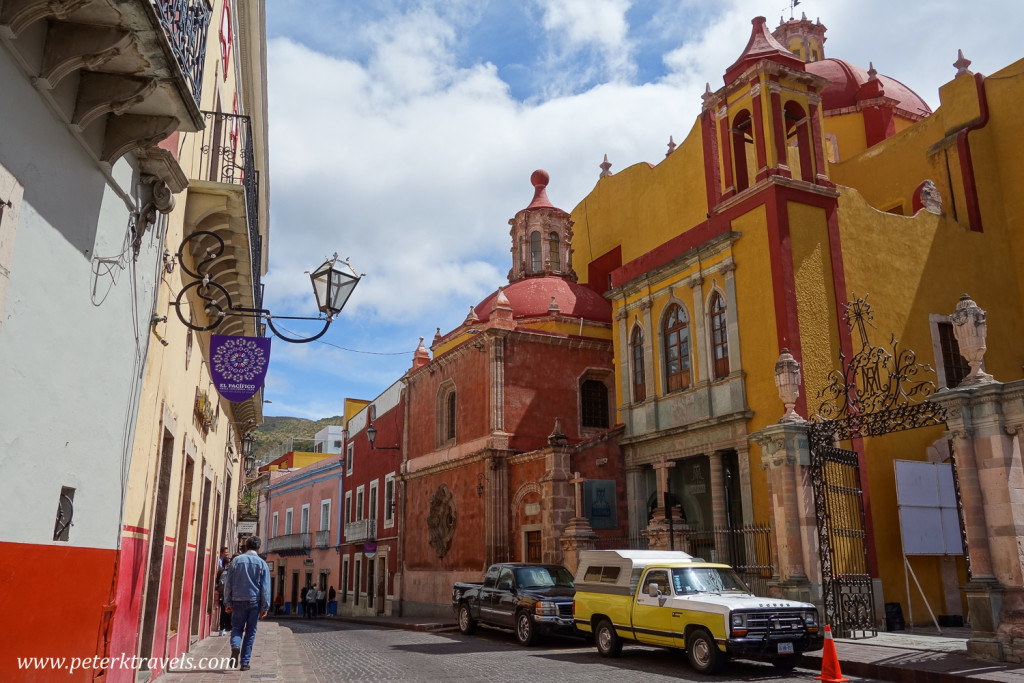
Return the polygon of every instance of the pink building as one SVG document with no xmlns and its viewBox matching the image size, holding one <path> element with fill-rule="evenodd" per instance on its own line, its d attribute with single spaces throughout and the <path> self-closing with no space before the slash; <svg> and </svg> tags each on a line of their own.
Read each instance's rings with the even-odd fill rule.
<svg viewBox="0 0 1024 683">
<path fill-rule="evenodd" d="M 338 596 L 338 613 L 346 615 L 392 614 L 396 586 L 395 575 L 399 565 L 399 520 L 397 478 L 401 461 L 404 418 L 404 385 L 399 380 L 348 420 L 345 457 L 344 508 L 344 535 L 341 548 L 341 587 Z"/>
<path fill-rule="evenodd" d="M 298 613 L 303 587 L 314 585 L 328 593 L 331 587 L 339 591 L 338 564 L 338 551 L 341 540 L 341 500 L 344 465 L 340 457 L 335 457 L 273 477 L 268 486 L 268 504 L 264 523 L 267 530 L 267 560 L 272 572 L 273 603 L 288 613 Z M 333 612 L 334 605 L 328 605 L 328 613 Z"/>
</svg>

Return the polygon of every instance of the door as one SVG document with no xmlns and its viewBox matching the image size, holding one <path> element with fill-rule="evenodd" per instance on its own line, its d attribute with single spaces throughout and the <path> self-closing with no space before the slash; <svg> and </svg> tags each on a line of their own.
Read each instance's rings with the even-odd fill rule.
<svg viewBox="0 0 1024 683">
<path fill-rule="evenodd" d="M 366 605 L 371 614 L 375 608 L 375 590 L 376 586 L 375 577 L 375 561 L 371 558 L 367 563 L 367 601 Z"/>
<path fill-rule="evenodd" d="M 526 548 L 527 552 L 526 562 L 537 563 L 542 562 L 541 541 L 541 531 L 539 530 L 525 532 Z"/>
<path fill-rule="evenodd" d="M 673 610 L 665 606 L 672 594 L 667 570 L 657 570 L 647 571 L 638 591 L 633 611 L 633 621 L 635 634 L 640 642 L 658 645 L 671 646 L 674 640 L 672 618 Z M 656 586 L 661 595 L 652 598 L 649 593 L 651 586 Z"/>
<path fill-rule="evenodd" d="M 292 574 L 291 593 L 291 612 L 296 613 L 298 610 L 299 594 L 299 573 L 296 569 Z"/>
<path fill-rule="evenodd" d="M 386 593 L 387 561 L 386 556 L 381 556 L 378 561 L 377 582 L 377 587 L 376 594 L 378 598 L 375 611 L 376 615 L 383 615 L 385 611 Z"/>
<path fill-rule="evenodd" d="M 505 567 L 500 570 L 497 581 L 497 585 L 492 594 L 491 601 L 494 621 L 497 625 L 512 628 L 514 624 L 514 609 L 515 583 L 513 574 L 511 569 Z"/>
</svg>

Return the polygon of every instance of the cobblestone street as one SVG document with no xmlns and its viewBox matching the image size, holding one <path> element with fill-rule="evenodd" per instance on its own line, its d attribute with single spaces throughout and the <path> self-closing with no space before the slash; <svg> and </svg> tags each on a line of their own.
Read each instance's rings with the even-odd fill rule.
<svg viewBox="0 0 1024 683">
<path fill-rule="evenodd" d="M 626 647 L 621 658 L 614 660 L 601 659 L 593 648 L 576 639 L 554 639 L 528 649 L 518 645 L 511 633 L 481 629 L 473 636 L 464 636 L 456 632 L 428 633 L 329 621 L 310 622 L 289 620 L 261 622 L 249 672 L 172 672 L 162 679 L 170 683 L 205 683 L 215 681 L 305 681 L 323 683 L 338 681 L 490 681 L 535 683 L 542 681 L 606 682 L 610 680 L 651 682 L 675 680 L 706 681 L 710 678 L 692 672 L 683 653 L 656 648 Z M 803 668 L 782 676 L 769 665 L 732 661 L 716 681 L 813 681 L 818 672 Z M 212 637 L 197 646 L 196 656 L 228 656 L 228 637 Z M 853 681 L 872 680 L 847 676 Z"/>
</svg>

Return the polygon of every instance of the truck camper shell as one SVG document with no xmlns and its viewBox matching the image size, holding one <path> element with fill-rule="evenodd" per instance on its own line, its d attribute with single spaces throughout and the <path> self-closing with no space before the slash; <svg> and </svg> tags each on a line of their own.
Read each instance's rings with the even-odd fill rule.
<svg viewBox="0 0 1024 683">
<path fill-rule="evenodd" d="M 703 559 L 694 557 L 682 551 L 638 550 L 589 550 L 580 552 L 580 561 L 574 581 L 578 591 L 584 590 L 594 592 L 625 594 L 633 594 L 646 567 L 652 564 L 673 564 L 704 563 Z"/>
</svg>

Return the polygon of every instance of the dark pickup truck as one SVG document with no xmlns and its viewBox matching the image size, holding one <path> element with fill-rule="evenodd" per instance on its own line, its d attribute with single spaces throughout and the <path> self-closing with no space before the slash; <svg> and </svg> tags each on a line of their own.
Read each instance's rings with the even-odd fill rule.
<svg viewBox="0 0 1024 683">
<path fill-rule="evenodd" d="M 572 574 L 562 566 L 524 563 L 502 563 L 493 565 L 488 569 L 483 583 L 456 583 L 453 588 L 452 607 L 457 616 L 461 633 L 471 634 L 478 624 L 513 630 L 519 642 L 526 647 L 533 644 L 539 635 L 554 632 L 577 635 L 572 610 L 575 591 Z"/>
</svg>

